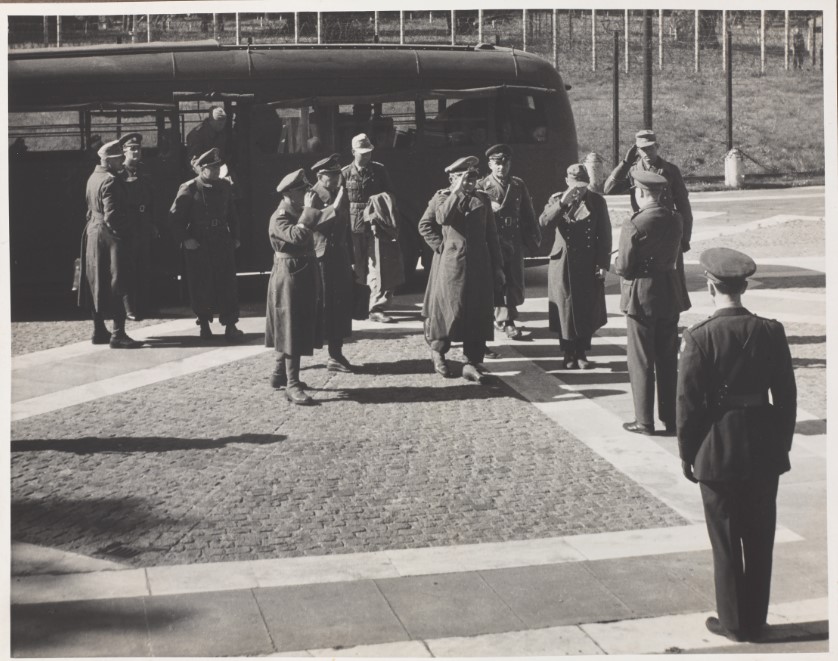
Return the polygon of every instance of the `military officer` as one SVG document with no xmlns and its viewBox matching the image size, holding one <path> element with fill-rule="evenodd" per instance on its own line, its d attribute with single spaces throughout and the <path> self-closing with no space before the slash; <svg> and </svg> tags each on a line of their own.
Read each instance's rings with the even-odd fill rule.
<svg viewBox="0 0 838 661">
<path fill-rule="evenodd" d="M 227 119 L 227 114 L 223 107 L 217 106 L 210 109 L 207 117 L 197 126 L 190 130 L 186 137 L 187 153 L 187 158 L 190 162 L 213 148 L 217 149 L 222 160 L 228 160 L 227 147 L 227 134 L 225 130 Z"/>
<path fill-rule="evenodd" d="M 243 332 L 235 326 L 239 319 L 239 308 L 234 250 L 239 247 L 239 224 L 229 181 L 220 177 L 222 162 L 219 150 L 213 147 L 192 162 L 197 176 L 181 185 L 169 213 L 173 236 L 184 251 L 188 287 L 192 309 L 196 315 L 201 339 L 210 339 L 213 335 L 210 325 L 214 315 L 218 315 L 220 323 L 225 326 L 225 338 L 229 343 L 242 340 Z"/>
<path fill-rule="evenodd" d="M 384 311 L 392 304 L 394 291 L 382 288 L 379 268 L 375 261 L 375 243 L 378 229 L 369 223 L 364 223 L 364 211 L 371 196 L 377 194 L 386 192 L 393 193 L 391 184 L 385 168 L 382 164 L 372 160 L 373 145 L 366 134 L 362 133 L 351 138 L 353 162 L 343 168 L 341 172 L 349 202 L 354 271 L 356 284 L 369 287 L 370 295 L 368 307 L 370 319 L 380 323 L 393 323 L 393 318 Z"/>
<path fill-rule="evenodd" d="M 490 174 L 478 182 L 478 188 L 489 196 L 494 211 L 503 263 L 505 284 L 498 298 L 494 311 L 494 322 L 497 329 L 502 331 L 511 339 L 518 340 L 522 338 L 522 333 L 514 323 L 518 316 L 517 307 L 525 301 L 524 246 L 535 255 L 541 240 L 540 226 L 536 220 L 530 195 L 526 186 L 520 178 L 511 175 L 512 150 L 507 144 L 498 144 L 489 148 L 485 153 L 488 159 Z"/>
<path fill-rule="evenodd" d="M 657 384 L 658 414 L 668 434 L 675 434 L 675 390 L 677 370 L 677 326 L 680 313 L 685 309 L 675 268 L 681 243 L 682 223 L 679 214 L 669 209 L 663 201 L 668 181 L 663 176 L 650 171 L 638 170 L 634 176 L 639 211 L 625 221 L 621 229 L 618 255 L 615 262 L 615 272 L 621 276 L 621 310 L 627 315 L 627 361 L 635 411 L 635 421 L 623 424 L 627 431 L 649 435 L 654 434 L 653 409 L 655 387 Z"/>
<path fill-rule="evenodd" d="M 631 192 L 631 203 L 634 211 L 638 210 L 636 195 L 633 191 L 635 173 L 639 171 L 647 171 L 659 174 L 666 178 L 668 186 L 662 201 L 667 207 L 680 213 L 683 223 L 681 247 L 677 265 L 681 295 L 689 309 L 690 304 L 684 269 L 683 254 L 689 251 L 693 222 L 693 217 L 689 196 L 680 171 L 677 166 L 663 159 L 659 154 L 659 146 L 656 135 L 653 130 L 645 129 L 636 133 L 634 145 L 629 149 L 624 160 L 616 166 L 604 183 L 604 191 L 605 195 Z"/>
<path fill-rule="evenodd" d="M 114 140 L 104 144 L 97 151 L 100 160 L 86 184 L 87 222 L 82 235 L 80 264 L 79 307 L 91 307 L 94 321 L 92 344 L 108 344 L 114 349 L 135 348 L 142 345 L 124 332 L 131 278 L 130 230 L 125 187 L 120 175 L 123 159 L 123 140 Z M 113 333 L 107 330 L 104 320 L 109 317 L 113 320 Z"/>
<path fill-rule="evenodd" d="M 299 379 L 301 355 L 313 355 L 313 349 L 323 347 L 323 312 L 321 272 L 316 261 L 314 234 L 319 225 L 332 219 L 343 200 L 343 191 L 339 189 L 332 204 L 319 211 L 313 207 L 318 194 L 311 190 L 302 168 L 285 176 L 276 187 L 283 199 L 269 221 L 269 238 L 274 251 L 274 263 L 269 282 L 267 300 L 265 344 L 277 351 L 277 360 L 271 379 L 273 388 L 284 388 L 286 400 L 296 405 L 312 405 L 314 400 L 304 391 L 306 387 Z"/>
<path fill-rule="evenodd" d="M 139 320 L 146 315 L 150 308 L 150 300 L 149 293 L 151 244 L 152 240 L 159 237 L 159 231 L 154 223 L 153 208 L 153 195 L 151 179 L 145 172 L 142 165 L 142 133 L 131 133 L 123 137 L 124 165 L 122 175 L 127 195 L 127 207 L 129 218 L 133 281 L 132 294 L 129 298 L 130 308 L 128 319 Z"/>
<path fill-rule="evenodd" d="M 553 227 L 556 231 L 548 268 L 548 316 L 550 329 L 559 334 L 560 347 L 564 353 L 563 366 L 567 369 L 589 369 L 592 365 L 585 352 L 590 349 L 592 334 L 607 322 L 604 288 L 605 273 L 609 270 L 612 241 L 611 224 L 607 206 L 603 197 L 589 189 L 589 176 L 584 164 L 574 164 L 568 167 L 566 179 L 567 190 L 552 195 L 538 221 L 544 227 Z"/>
<path fill-rule="evenodd" d="M 331 372 L 352 372 L 353 368 L 343 353 L 344 340 L 352 334 L 352 268 L 349 244 L 349 211 L 343 195 L 344 202 L 336 207 L 334 215 L 316 226 L 313 237 L 316 258 L 320 268 L 323 287 L 323 303 L 324 337 L 327 343 L 329 356 L 326 367 Z M 335 153 L 315 163 L 311 169 L 315 174 L 317 180 L 312 189 L 316 196 L 313 201 L 313 208 L 320 210 L 334 204 L 341 187 L 341 167 L 339 161 L 339 154 Z"/>
<path fill-rule="evenodd" d="M 450 377 L 450 372 L 445 357 L 452 341 L 462 341 L 466 361 L 461 375 L 469 381 L 482 382 L 484 369 L 482 365 L 488 340 L 493 338 L 493 306 L 495 289 L 504 286 L 504 275 L 491 201 L 487 194 L 477 189 L 479 158 L 469 156 L 457 160 L 445 169 L 449 176 L 450 186 L 437 192 L 431 200 L 418 225 L 419 233 L 434 252 L 423 303 L 422 315 L 425 319 L 425 337 L 430 346 L 434 370 L 444 377 Z"/>
<path fill-rule="evenodd" d="M 699 483 L 713 555 L 718 617 L 707 618 L 706 627 L 711 632 L 737 641 L 757 639 L 766 621 L 769 599 L 779 475 L 790 469 L 789 457 L 796 420 L 796 386 L 788 343 L 781 323 L 751 314 L 740 300 L 757 265 L 746 254 L 726 248 L 713 248 L 702 253 L 700 259 L 715 308 L 714 315 L 684 331 L 677 385 L 677 434 L 683 471 L 688 480 Z"/>
</svg>

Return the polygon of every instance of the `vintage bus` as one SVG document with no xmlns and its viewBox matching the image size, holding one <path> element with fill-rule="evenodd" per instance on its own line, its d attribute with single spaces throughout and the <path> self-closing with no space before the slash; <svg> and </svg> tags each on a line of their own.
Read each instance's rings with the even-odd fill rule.
<svg viewBox="0 0 838 661">
<path fill-rule="evenodd" d="M 185 135 L 215 106 L 223 105 L 227 111 L 228 157 L 240 191 L 242 245 L 237 254 L 237 268 L 242 275 L 269 272 L 272 260 L 266 224 L 278 201 L 274 187 L 283 175 L 338 151 L 349 164 L 351 136 L 366 131 L 376 147 L 373 158 L 388 167 L 404 226 L 402 247 L 408 269 L 414 269 L 424 249 L 415 227 L 434 191 L 448 184 L 442 168 L 468 153 L 481 156 L 488 145 L 507 141 L 514 149 L 514 173 L 526 180 L 538 214 L 551 193 L 563 187 L 564 170 L 578 158 L 575 125 L 564 82 L 551 64 L 532 54 L 497 46 L 296 45 L 222 46 L 214 41 L 40 49 L 10 52 L 8 58 L 11 275 L 13 293 L 69 283 L 85 219 L 84 184 L 97 160 L 91 144 L 98 136 L 106 142 L 132 130 L 144 135 L 144 158 L 155 189 L 154 215 L 164 234 L 154 248 L 154 284 L 170 288 L 179 271 L 179 252 L 166 233 L 166 216 L 179 184 L 192 176 L 184 152 Z"/>
</svg>

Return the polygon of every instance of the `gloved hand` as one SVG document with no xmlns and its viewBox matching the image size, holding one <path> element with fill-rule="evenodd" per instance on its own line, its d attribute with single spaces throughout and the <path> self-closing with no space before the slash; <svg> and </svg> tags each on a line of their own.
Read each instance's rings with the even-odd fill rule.
<svg viewBox="0 0 838 661">
<path fill-rule="evenodd" d="M 698 483 L 698 480 L 694 476 L 692 470 L 692 465 L 686 461 L 682 461 L 682 471 L 685 477 L 690 481 L 694 483 Z"/>
<path fill-rule="evenodd" d="M 629 165 L 633 164 L 637 160 L 638 154 L 638 149 L 636 145 L 632 145 L 626 153 L 624 160 Z"/>
</svg>

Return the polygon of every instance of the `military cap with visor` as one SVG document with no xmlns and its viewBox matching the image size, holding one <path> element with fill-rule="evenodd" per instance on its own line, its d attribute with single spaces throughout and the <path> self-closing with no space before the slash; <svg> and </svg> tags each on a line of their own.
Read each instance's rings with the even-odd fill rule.
<svg viewBox="0 0 838 661">
<path fill-rule="evenodd" d="M 112 140 L 102 145 L 97 151 L 97 155 L 101 158 L 108 158 L 123 157 L 123 150 L 121 140 Z"/>
<path fill-rule="evenodd" d="M 455 161 L 445 168 L 445 172 L 449 174 L 472 172 L 477 173 L 477 168 L 479 164 L 479 159 L 474 156 L 466 156 Z"/>
<path fill-rule="evenodd" d="M 309 183 L 305 176 L 305 171 L 301 168 L 288 174 L 281 179 L 276 189 L 278 193 L 283 194 L 295 189 L 307 187 Z"/>
<path fill-rule="evenodd" d="M 699 261 L 704 270 L 705 276 L 714 283 L 729 284 L 734 284 L 743 282 L 755 272 L 757 267 L 753 259 L 744 253 L 730 248 L 720 247 L 706 250 L 700 255 Z"/>
<path fill-rule="evenodd" d="M 668 185 L 668 180 L 662 175 L 646 170 L 637 169 L 631 173 L 636 187 L 651 190 L 660 190 L 664 188 Z"/>
<path fill-rule="evenodd" d="M 213 148 L 197 157 L 193 162 L 193 166 L 197 168 L 201 168 L 219 165 L 223 162 L 218 148 Z"/>
<path fill-rule="evenodd" d="M 311 171 L 318 175 L 322 173 L 335 173 L 340 172 L 341 168 L 340 161 L 340 156 L 337 152 L 327 157 L 318 161 L 311 166 Z"/>
<path fill-rule="evenodd" d="M 132 132 L 122 136 L 119 140 L 123 147 L 124 148 L 135 145 L 142 146 L 143 137 L 141 133 L 136 132 Z"/>
<path fill-rule="evenodd" d="M 643 148 L 655 145 L 657 142 L 656 134 L 651 129 L 645 129 L 636 133 L 635 138 L 635 145 L 639 148 Z"/>
<path fill-rule="evenodd" d="M 512 157 L 513 152 L 511 146 L 501 143 L 500 144 L 496 144 L 488 148 L 485 153 L 486 157 L 491 160 L 493 159 L 504 158 L 508 159 Z"/>
<path fill-rule="evenodd" d="M 567 170 L 566 182 L 569 187 L 575 187 L 584 188 L 588 186 L 590 182 L 590 178 L 587 170 L 583 164 L 576 163 L 569 166 Z"/>
</svg>

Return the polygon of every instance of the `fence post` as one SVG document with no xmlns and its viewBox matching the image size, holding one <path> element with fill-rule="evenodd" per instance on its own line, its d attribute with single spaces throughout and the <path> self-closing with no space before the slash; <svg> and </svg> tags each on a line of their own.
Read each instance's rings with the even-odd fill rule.
<svg viewBox="0 0 838 661">
<path fill-rule="evenodd" d="M 374 11 L 374 41 L 376 41 L 378 37 L 379 31 L 379 13 L 378 11 Z"/>
<path fill-rule="evenodd" d="M 527 39 L 528 31 L 527 29 L 528 25 L 528 12 L 525 8 L 522 11 L 522 49 L 525 53 L 527 50 Z"/>
<path fill-rule="evenodd" d="M 483 43 L 483 9 L 478 9 L 478 43 Z"/>
<path fill-rule="evenodd" d="M 218 40 L 218 15 L 214 13 L 212 15 L 213 35 L 213 39 Z"/>
<path fill-rule="evenodd" d="M 43 41 L 44 47 L 48 47 L 49 43 L 49 26 L 48 17 L 44 15 L 43 20 Z"/>
<path fill-rule="evenodd" d="M 766 11 L 761 9 L 760 14 L 760 70 L 761 74 L 765 74 L 766 56 Z"/>
<path fill-rule="evenodd" d="M 554 66 L 558 71 L 558 10 L 553 8 L 552 13 L 552 26 L 553 56 L 553 60 Z"/>
<path fill-rule="evenodd" d="M 658 51 L 659 49 L 658 58 L 658 66 L 659 70 L 663 70 L 663 64 L 664 52 L 663 48 L 664 38 L 664 18 L 663 9 L 660 9 L 658 16 Z"/>
<path fill-rule="evenodd" d="M 727 133 L 727 151 L 733 150 L 733 108 L 732 85 L 732 40 L 730 30 L 727 29 L 724 35 L 724 41 L 727 47 L 725 52 L 726 90 L 726 111 Z"/>
<path fill-rule="evenodd" d="M 700 11 L 695 9 L 694 22 L 694 48 L 695 52 L 694 57 L 695 62 L 694 67 L 695 72 L 698 73 L 700 69 Z"/>
<path fill-rule="evenodd" d="M 613 64 L 612 68 L 613 72 L 612 85 L 613 89 L 612 94 L 612 167 L 616 167 L 620 159 L 619 130 L 619 31 L 615 30 L 613 34 Z"/>
<path fill-rule="evenodd" d="M 790 29 L 789 10 L 785 10 L 784 15 L 784 69 L 787 71 L 789 68 L 789 43 Z"/>
<path fill-rule="evenodd" d="M 295 11 L 293 15 L 294 17 L 294 43 L 297 44 L 299 43 L 299 13 Z"/>
<path fill-rule="evenodd" d="M 573 15 L 572 10 L 568 10 L 568 47 L 572 50 L 573 42 Z"/>
<path fill-rule="evenodd" d="M 811 20 L 811 48 L 810 46 L 812 68 L 815 69 L 817 62 L 817 38 L 816 34 L 817 20 L 817 14 L 813 14 Z"/>
<path fill-rule="evenodd" d="M 630 13 L 628 9 L 626 9 L 624 15 L 624 32 L 625 36 L 624 40 L 625 48 L 625 73 L 629 73 L 630 64 L 629 57 L 630 31 Z M 615 59 L 614 65 L 619 66 L 619 61 Z"/>
<path fill-rule="evenodd" d="M 241 41 L 241 30 L 240 15 L 237 11 L 235 14 L 235 33 L 236 45 L 240 45 Z M 318 44 L 319 42 L 319 12 L 318 14 Z"/>
<path fill-rule="evenodd" d="M 591 13 L 591 44 L 592 54 L 591 52 L 592 60 L 592 71 L 596 72 L 597 68 L 596 47 L 596 10 L 592 8 Z"/>
<path fill-rule="evenodd" d="M 643 37 L 644 59 L 644 85 L 643 96 L 644 128 L 649 129 L 653 129 L 652 104 L 652 77 L 653 73 L 652 58 L 652 14 L 651 10 L 644 10 Z"/>
<path fill-rule="evenodd" d="M 152 40 L 152 22 L 151 18 L 152 18 L 150 14 L 148 14 L 147 16 L 146 14 L 147 26 L 147 41 L 149 44 Z"/>
<path fill-rule="evenodd" d="M 399 43 L 403 45 L 405 42 L 405 19 L 404 12 L 403 10 L 399 12 L 400 28 L 400 41 Z"/>
<path fill-rule="evenodd" d="M 456 10 L 451 9 L 451 44 L 452 46 L 456 44 Z"/>
<path fill-rule="evenodd" d="M 61 46 L 61 40 L 62 22 L 62 18 L 60 15 L 56 17 L 56 46 L 59 47 Z"/>
<path fill-rule="evenodd" d="M 727 63 L 727 50 L 729 46 L 727 37 L 728 33 L 727 16 L 727 11 L 722 9 L 722 31 L 723 53 L 722 51 L 723 59 L 723 71 L 726 71 Z"/>
</svg>

